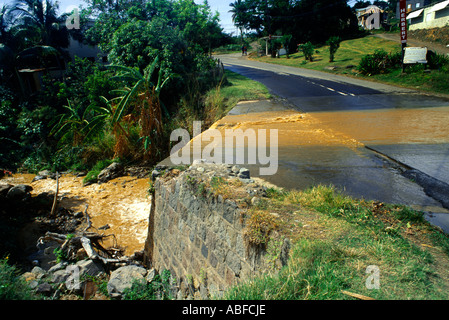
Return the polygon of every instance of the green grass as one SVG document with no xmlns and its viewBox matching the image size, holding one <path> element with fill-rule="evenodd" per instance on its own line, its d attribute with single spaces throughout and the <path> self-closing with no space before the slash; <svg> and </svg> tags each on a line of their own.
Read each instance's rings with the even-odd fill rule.
<svg viewBox="0 0 449 320">
<path fill-rule="evenodd" d="M 97 180 L 98 176 L 102 170 L 109 166 L 114 161 L 107 159 L 104 160 L 99 160 L 87 174 L 83 179 L 83 184 L 95 183 Z"/>
<path fill-rule="evenodd" d="M 408 68 L 404 75 L 401 68 L 396 69 L 389 73 L 372 76 L 365 76 L 356 71 L 362 57 L 368 54 L 373 54 L 375 50 L 382 49 L 389 53 L 393 53 L 400 52 L 401 47 L 398 43 L 373 36 L 343 41 L 335 56 L 335 62 L 329 63 L 329 46 L 324 46 L 316 48 L 317 53 L 315 53 L 313 62 L 305 61 L 303 53 L 295 53 L 291 55 L 289 59 L 283 55 L 281 58 L 273 58 L 265 56 L 257 58 L 253 56 L 257 61 L 309 69 L 337 74 L 385 83 L 424 91 L 434 93 L 449 94 L 449 74 L 446 69 L 438 70 L 433 70 L 429 73 L 424 73 L 422 66 Z M 336 67 L 336 70 L 328 70 L 327 67 Z"/>
<path fill-rule="evenodd" d="M 273 58 L 266 56 L 258 58 L 256 59 L 259 61 L 296 67 L 300 67 L 314 70 L 323 71 L 325 67 L 332 66 L 345 69 L 348 66 L 352 65 L 357 66 L 364 55 L 374 53 L 375 50 L 382 48 L 388 52 L 395 52 L 400 51 L 400 45 L 392 41 L 387 40 L 371 36 L 367 37 L 343 41 L 342 41 L 338 50 L 335 55 L 334 63 L 329 63 L 329 47 L 327 46 L 317 47 L 313 57 L 313 62 L 305 61 L 304 56 L 301 52 L 291 54 L 289 59 L 285 56 L 278 58 Z M 341 72 L 350 72 L 350 68 L 349 71 L 343 70 Z"/>
<path fill-rule="evenodd" d="M 268 194 L 269 198 L 257 206 L 256 211 L 275 212 L 280 216 L 277 231 L 289 237 L 293 244 L 288 264 L 276 273 L 268 273 L 244 282 L 230 288 L 224 296 L 228 299 L 278 299 L 282 300 L 299 299 L 319 300 L 324 299 L 354 299 L 341 291 L 347 291 L 379 299 L 391 300 L 396 299 L 449 299 L 447 276 L 449 263 L 448 254 L 449 237 L 426 222 L 422 213 L 403 206 L 390 205 L 354 199 L 340 193 L 333 187 L 318 186 L 305 191 L 280 191 L 276 189 L 269 189 Z M 380 289 L 368 289 L 365 284 L 369 276 L 366 272 L 368 266 L 377 266 L 380 271 Z"/>
<path fill-rule="evenodd" d="M 218 120 L 224 116 L 241 101 L 262 100 L 272 98 L 266 86 L 258 82 L 231 71 L 225 69 L 225 80 L 218 86 L 207 93 L 205 97 L 206 107 L 206 114 L 208 114 L 210 124 Z"/>
</svg>

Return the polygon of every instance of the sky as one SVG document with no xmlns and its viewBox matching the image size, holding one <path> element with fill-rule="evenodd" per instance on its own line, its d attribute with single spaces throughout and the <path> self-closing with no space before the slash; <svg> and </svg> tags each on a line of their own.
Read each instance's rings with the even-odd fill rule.
<svg viewBox="0 0 449 320">
<path fill-rule="evenodd" d="M 236 28 L 233 25 L 231 15 L 228 11 L 230 10 L 229 4 L 235 1 L 233 0 L 208 0 L 209 5 L 213 12 L 218 11 L 220 15 L 221 25 L 226 33 L 236 32 Z M 70 11 L 74 8 L 70 9 L 73 6 L 77 7 L 80 5 L 86 6 L 85 2 L 82 0 L 58 0 L 59 3 L 60 13 L 66 12 L 66 10 Z M 4 4 L 12 4 L 15 0 L 0 0 L 0 6 Z M 196 3 L 202 4 L 204 0 L 195 0 Z"/>
</svg>

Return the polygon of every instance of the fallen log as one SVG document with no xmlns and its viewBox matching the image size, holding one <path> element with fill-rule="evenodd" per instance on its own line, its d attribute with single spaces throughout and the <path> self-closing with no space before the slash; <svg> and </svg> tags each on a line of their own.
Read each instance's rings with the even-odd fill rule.
<svg viewBox="0 0 449 320">
<path fill-rule="evenodd" d="M 88 257 L 93 260 L 97 260 L 101 261 L 105 265 L 109 264 L 120 263 L 125 263 L 130 261 L 131 260 L 127 257 L 111 259 L 112 258 L 105 258 L 100 256 L 92 247 L 90 239 L 86 237 L 81 237 L 80 242 L 81 240 L 81 244 L 85 251 Z"/>
</svg>

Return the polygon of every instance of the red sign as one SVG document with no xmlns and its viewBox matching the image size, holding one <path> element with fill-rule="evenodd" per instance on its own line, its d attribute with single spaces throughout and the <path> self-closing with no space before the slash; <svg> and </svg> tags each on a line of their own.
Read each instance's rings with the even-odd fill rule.
<svg viewBox="0 0 449 320">
<path fill-rule="evenodd" d="M 399 7 L 400 13 L 400 27 L 401 43 L 406 44 L 407 42 L 407 22 L 406 18 L 407 14 L 406 4 L 406 0 L 400 0 L 400 9 Z"/>
</svg>

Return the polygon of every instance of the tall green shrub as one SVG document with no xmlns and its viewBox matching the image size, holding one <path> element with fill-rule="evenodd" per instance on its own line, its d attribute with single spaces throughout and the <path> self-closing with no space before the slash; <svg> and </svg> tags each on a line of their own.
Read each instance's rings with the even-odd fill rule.
<svg viewBox="0 0 449 320">
<path fill-rule="evenodd" d="M 377 49 L 374 53 L 363 56 L 359 64 L 358 69 L 362 74 L 369 76 L 388 72 L 392 69 L 399 66 L 401 62 L 401 54 L 399 53 L 391 54 L 382 49 Z"/>
<path fill-rule="evenodd" d="M 329 51 L 330 55 L 329 62 L 334 62 L 334 60 L 335 54 L 340 46 L 341 40 L 341 38 L 337 36 L 332 36 L 334 37 L 329 38 L 327 42 L 326 43 L 329 47 Z"/>
<path fill-rule="evenodd" d="M 305 59 L 306 60 L 310 60 L 308 61 L 313 62 L 313 54 L 315 50 L 315 48 L 311 42 L 307 42 L 307 43 L 299 45 L 299 50 L 303 52 Z"/>
</svg>

